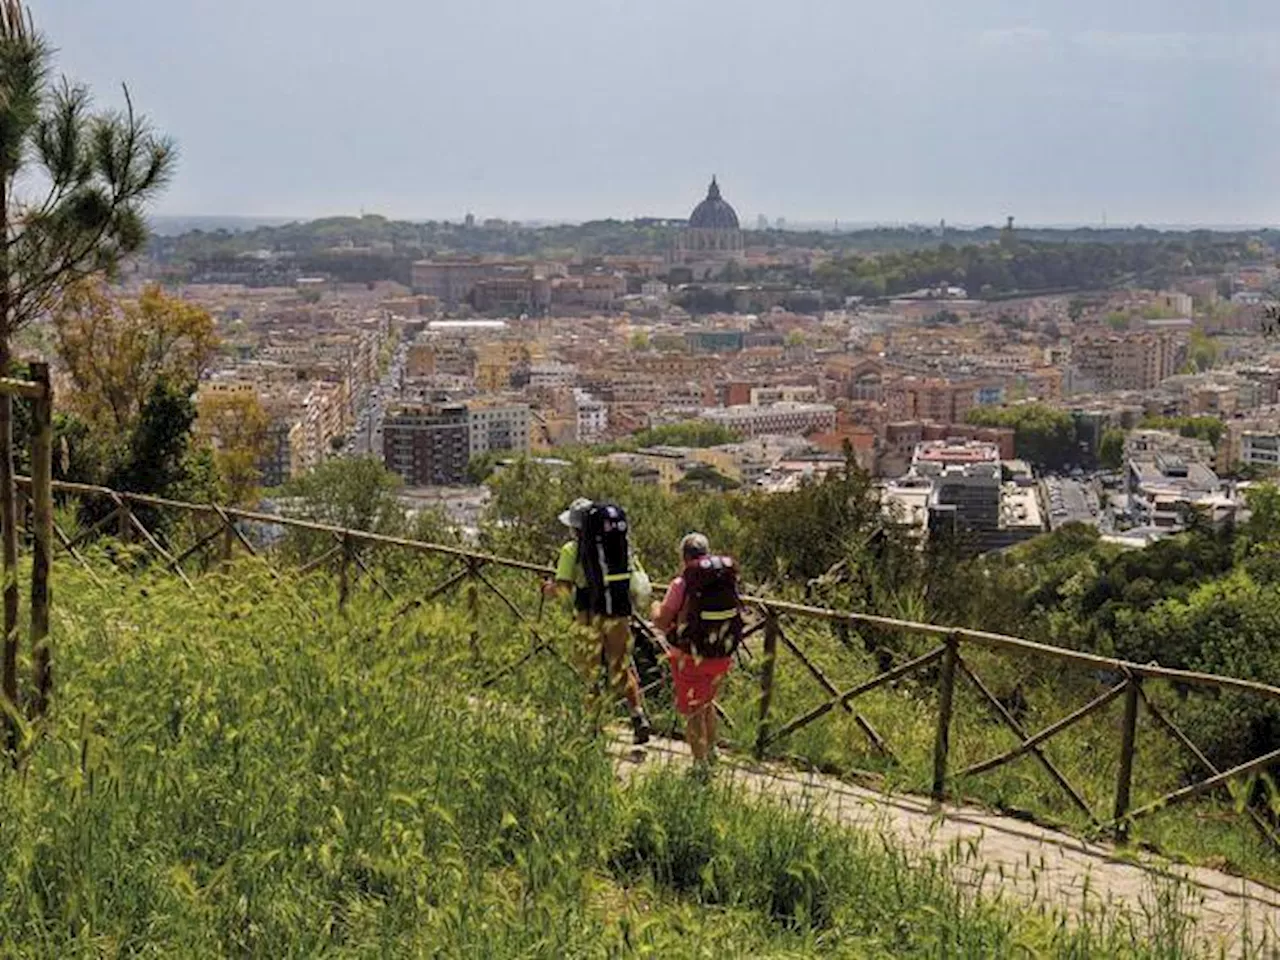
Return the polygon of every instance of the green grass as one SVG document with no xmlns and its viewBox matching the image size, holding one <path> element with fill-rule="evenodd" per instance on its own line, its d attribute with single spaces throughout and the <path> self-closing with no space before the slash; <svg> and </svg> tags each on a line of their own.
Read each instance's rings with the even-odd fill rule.
<svg viewBox="0 0 1280 960">
<path fill-rule="evenodd" d="M 46 726 L 28 731 L 21 767 L 0 769 L 0 955 L 20 957 L 427 956 L 431 957 L 1186 956 L 1191 936 L 1173 903 L 1142 922 L 1096 914 L 1072 927 L 1053 915 L 962 894 L 951 880 L 948 858 L 911 862 L 881 838 L 833 827 L 804 807 L 754 800 L 726 786 L 702 787 L 676 772 L 658 773 L 623 788 L 566 672 L 547 657 L 512 683 L 530 711 L 475 698 L 474 678 L 495 658 L 526 643 L 485 606 L 475 655 L 468 640 L 472 626 L 456 605 L 431 605 L 396 623 L 371 593 L 358 591 L 346 615 L 336 615 L 320 581 L 275 583 L 256 563 L 243 562 L 226 575 L 209 574 L 194 595 L 173 578 L 144 572 L 135 578 L 100 567 L 101 589 L 70 564 L 56 567 L 55 633 L 57 705 Z"/>
<path fill-rule="evenodd" d="M 932 778 L 937 703 L 936 670 L 860 696 L 853 704 L 886 740 L 895 755 L 891 762 L 874 750 L 851 716 L 838 708 L 771 748 L 772 753 L 842 775 L 869 774 L 889 790 L 927 794 Z M 1018 742 L 962 677 L 957 679 L 951 740 L 949 789 L 954 796 L 1090 837 L 1107 838 L 1078 808 L 1030 754 L 978 777 L 953 776 L 970 765 L 1016 746 Z M 1239 793 L 1217 793 L 1136 821 L 1131 840 L 1175 859 L 1211 866 L 1280 885 L 1280 852 L 1266 841 L 1243 811 Z M 1021 723 L 1028 732 L 1038 731 L 1090 701 L 1105 688 L 1089 671 L 1060 667 L 1039 659 L 966 647 L 962 655 L 989 688 L 1002 695 L 1021 682 L 1028 705 Z M 1044 752 L 1081 794 L 1097 819 L 1105 823 L 1112 815 L 1118 771 L 1122 701 L 1118 699 L 1045 744 Z M 1140 714 L 1131 808 L 1153 801 L 1188 782 L 1191 758 L 1144 712 Z M 851 635 L 852 649 L 839 643 L 826 624 L 789 617 L 784 623 L 788 636 L 809 654 L 836 687 L 845 690 L 878 673 L 876 658 L 863 652 L 859 634 Z M 478 593 L 477 654 L 463 666 L 469 678 L 479 678 L 528 649 L 529 637 L 499 601 L 482 588 Z M 754 655 L 730 673 L 720 697 L 732 725 L 722 728 L 721 735 L 744 754 L 754 749 L 759 709 L 760 635 L 750 641 Z M 801 664 L 784 649 L 780 651 L 770 718 L 774 729 L 829 698 Z M 525 697 L 527 678 L 536 675 L 565 681 L 571 674 L 549 657 L 542 656 L 498 687 L 506 698 Z M 532 616 L 539 606 L 528 575 L 490 573 L 504 592 Z M 562 606 L 548 603 L 536 628 L 543 637 L 560 638 L 569 628 Z M 1179 700 L 1166 685 L 1151 683 L 1146 691 L 1169 715 L 1178 716 Z M 897 646 L 897 663 L 930 649 L 929 641 L 904 639 Z M 663 691 L 656 699 L 660 724 L 673 729 L 679 726 Z M 318 602 L 331 604 L 329 580 L 318 576 L 312 585 Z M 409 576 L 398 587 L 408 597 L 432 576 Z M 453 602 L 463 611 L 462 593 Z"/>
</svg>

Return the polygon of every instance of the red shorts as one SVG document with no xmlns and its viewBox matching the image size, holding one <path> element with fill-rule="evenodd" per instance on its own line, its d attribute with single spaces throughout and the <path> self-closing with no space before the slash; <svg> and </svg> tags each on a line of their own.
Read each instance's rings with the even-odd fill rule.
<svg viewBox="0 0 1280 960">
<path fill-rule="evenodd" d="M 672 647 L 669 653 L 677 711 L 683 715 L 689 715 L 714 701 L 720 680 L 728 671 L 732 664 L 732 658 L 700 658 Z"/>
</svg>

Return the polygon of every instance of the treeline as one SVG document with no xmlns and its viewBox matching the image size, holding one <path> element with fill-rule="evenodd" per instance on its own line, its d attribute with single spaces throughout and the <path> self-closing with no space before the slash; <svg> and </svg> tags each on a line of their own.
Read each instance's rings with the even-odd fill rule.
<svg viewBox="0 0 1280 960">
<path fill-rule="evenodd" d="M 975 408 L 967 414 L 967 422 L 976 426 L 1013 429 L 1015 457 L 1024 460 L 1041 471 L 1053 472 L 1081 465 L 1092 465 L 1092 444 L 1090 438 L 1082 434 L 1080 427 L 1072 416 L 1063 410 L 1039 403 L 1030 403 L 1004 407 L 987 406 Z"/>
<path fill-rule="evenodd" d="M 1162 235 L 1143 241 L 1069 243 L 1006 237 L 996 244 L 958 246 L 948 243 L 932 249 L 841 257 L 819 267 L 814 273 L 822 288 L 842 295 L 872 298 L 900 295 L 920 288 L 956 285 L 964 287 L 971 296 L 984 297 L 1015 292 L 1094 289 L 1127 284 L 1161 288 L 1180 275 L 1218 272 L 1232 263 L 1254 261 L 1275 255 L 1275 236 L 1197 233 Z"/>
<path fill-rule="evenodd" d="M 745 230 L 746 244 L 774 249 L 801 247 L 828 250 L 843 254 L 817 271 L 824 288 L 840 295 L 891 296 L 929 285 L 961 284 L 973 294 L 1098 287 L 1133 277 L 1149 282 L 1179 273 L 1189 264 L 1196 270 L 1212 270 L 1233 261 L 1271 256 L 1280 244 L 1280 233 L 1161 232 L 1147 229 L 1019 231 L 1012 246 L 1008 232 L 991 228 L 939 231 L 915 227 L 840 231 Z M 447 253 L 520 257 L 552 256 L 657 255 L 668 250 L 679 222 L 651 218 L 537 226 L 495 221 L 470 226 L 444 221 L 410 222 L 372 216 L 340 217 L 239 231 L 204 230 L 151 238 L 150 253 L 161 264 L 195 275 L 278 270 L 278 262 L 250 259 L 263 251 L 286 259 L 297 272 L 323 273 L 347 282 L 407 279 L 408 265 L 416 259 Z"/>
</svg>

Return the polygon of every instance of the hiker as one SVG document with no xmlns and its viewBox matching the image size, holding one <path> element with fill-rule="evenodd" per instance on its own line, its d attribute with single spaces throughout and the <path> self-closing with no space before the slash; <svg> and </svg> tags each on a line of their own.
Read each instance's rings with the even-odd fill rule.
<svg viewBox="0 0 1280 960">
<path fill-rule="evenodd" d="M 634 597 L 647 603 L 648 579 L 630 551 L 626 513 L 617 505 L 577 498 L 559 517 L 560 522 L 576 533 L 561 547 L 554 577 L 543 585 L 544 594 L 559 595 L 572 591 L 577 622 L 583 627 L 583 636 L 574 657 L 588 683 L 604 665 L 608 690 L 625 698 L 629 708 L 635 743 L 640 746 L 650 740 L 651 726 L 645 711 L 638 675 L 630 663 L 630 620 Z"/>
<path fill-rule="evenodd" d="M 737 567 L 732 558 L 712 555 L 707 537 L 700 533 L 689 533 L 681 542 L 682 573 L 671 581 L 663 601 L 653 614 L 654 625 L 667 634 L 671 645 L 670 658 L 677 711 L 685 718 L 688 743 L 696 765 L 704 769 L 714 760 L 717 722 L 715 703 L 719 685 L 732 663 L 732 656 L 742 639 L 743 626 L 737 584 Z"/>
</svg>

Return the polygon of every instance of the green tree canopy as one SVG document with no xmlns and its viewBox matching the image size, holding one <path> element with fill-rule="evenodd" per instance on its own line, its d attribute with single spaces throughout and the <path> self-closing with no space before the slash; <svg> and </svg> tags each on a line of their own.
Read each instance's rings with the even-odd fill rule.
<svg viewBox="0 0 1280 960">
<path fill-rule="evenodd" d="M 971 410 L 966 418 L 968 422 L 977 426 L 1012 428 L 1015 433 L 1015 454 L 1043 470 L 1059 470 L 1077 463 L 1080 458 L 1080 444 L 1074 420 L 1067 412 L 1038 402 L 1007 407 L 978 407 Z"/>
</svg>

